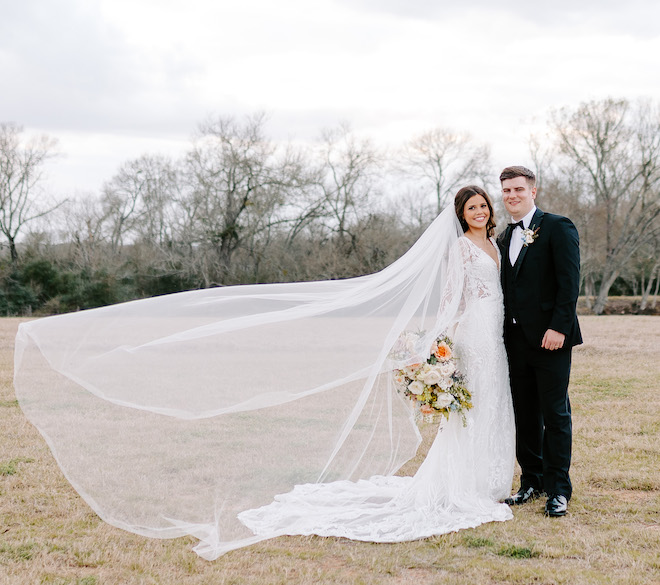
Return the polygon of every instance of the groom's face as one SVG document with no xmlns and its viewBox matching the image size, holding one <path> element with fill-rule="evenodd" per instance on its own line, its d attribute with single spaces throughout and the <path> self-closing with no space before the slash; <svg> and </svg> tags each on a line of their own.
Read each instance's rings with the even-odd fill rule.
<svg viewBox="0 0 660 585">
<path fill-rule="evenodd" d="M 508 212 L 515 221 L 518 221 L 527 215 L 533 207 L 536 194 L 536 187 L 530 187 L 526 178 L 521 176 L 510 179 L 506 179 L 502 181 L 502 191 L 504 204 Z"/>
</svg>

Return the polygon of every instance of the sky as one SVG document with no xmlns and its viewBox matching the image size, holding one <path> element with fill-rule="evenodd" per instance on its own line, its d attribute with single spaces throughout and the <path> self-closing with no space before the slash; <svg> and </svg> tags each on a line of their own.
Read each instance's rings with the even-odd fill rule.
<svg viewBox="0 0 660 585">
<path fill-rule="evenodd" d="M 23 125 L 26 135 L 45 133 L 57 139 L 59 156 L 48 165 L 47 189 L 57 197 L 97 193 L 124 161 L 146 154 L 180 155 L 185 151 L 198 124 L 211 115 L 240 117 L 262 111 L 268 114 L 266 133 L 276 140 L 313 141 L 323 130 L 347 121 L 357 133 L 385 146 L 402 144 L 417 134 L 438 126 L 470 133 L 476 142 L 490 144 L 494 167 L 530 163 L 528 141 L 532 132 L 542 136 L 550 110 L 608 97 L 659 100 L 660 3 L 653 0 L 555 0 L 551 2 L 508 0 L 67 0 L 0 0 L 0 121 Z"/>
</svg>

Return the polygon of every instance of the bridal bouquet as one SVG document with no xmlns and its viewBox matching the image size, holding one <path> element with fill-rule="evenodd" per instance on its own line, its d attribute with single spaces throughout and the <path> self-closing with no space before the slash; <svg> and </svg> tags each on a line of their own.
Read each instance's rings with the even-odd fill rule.
<svg viewBox="0 0 660 585">
<path fill-rule="evenodd" d="M 433 422 L 443 417 L 448 419 L 451 412 L 460 414 L 463 420 L 463 425 L 466 425 L 465 412 L 472 408 L 472 397 L 465 385 L 464 375 L 458 370 L 453 351 L 453 344 L 449 337 L 442 335 L 432 345 L 430 355 L 425 363 L 417 363 L 394 371 L 394 379 L 397 390 L 417 404 L 417 417 L 427 422 Z M 393 354 L 400 353 L 400 345 L 411 347 L 414 343 L 413 337 L 420 337 L 406 330 L 399 339 L 393 350 Z"/>
</svg>

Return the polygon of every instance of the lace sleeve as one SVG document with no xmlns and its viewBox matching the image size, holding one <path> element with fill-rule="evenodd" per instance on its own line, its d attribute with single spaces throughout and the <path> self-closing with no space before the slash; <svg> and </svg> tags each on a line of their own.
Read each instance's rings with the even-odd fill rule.
<svg viewBox="0 0 660 585">
<path fill-rule="evenodd" d="M 447 280 L 443 291 L 439 314 L 445 316 L 444 322 L 448 323 L 447 332 L 451 335 L 455 330 L 457 324 L 471 303 L 484 299 L 501 296 L 501 289 L 499 281 L 499 275 L 496 263 L 466 237 L 460 237 L 451 248 L 448 255 L 446 272 Z"/>
<path fill-rule="evenodd" d="M 455 243 L 449 251 L 447 262 L 447 281 L 443 291 L 440 306 L 440 315 L 451 315 L 450 320 L 445 320 L 447 323 L 447 334 L 452 337 L 463 312 L 465 311 L 466 303 L 465 291 L 466 287 L 466 265 L 469 261 L 470 252 L 468 243 L 464 237 L 460 237 Z"/>
</svg>

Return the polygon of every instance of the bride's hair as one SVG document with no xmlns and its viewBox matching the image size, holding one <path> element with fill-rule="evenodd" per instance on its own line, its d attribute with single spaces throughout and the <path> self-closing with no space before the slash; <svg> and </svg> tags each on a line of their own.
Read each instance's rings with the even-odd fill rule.
<svg viewBox="0 0 660 585">
<path fill-rule="evenodd" d="M 464 218 L 464 207 L 468 200 L 475 195 L 479 195 L 483 196 L 488 206 L 490 214 L 486 227 L 488 237 L 493 236 L 496 225 L 492 203 L 486 191 L 480 187 L 475 185 L 470 185 L 460 189 L 455 196 L 455 211 L 464 233 L 468 230 L 468 225 Z"/>
</svg>

